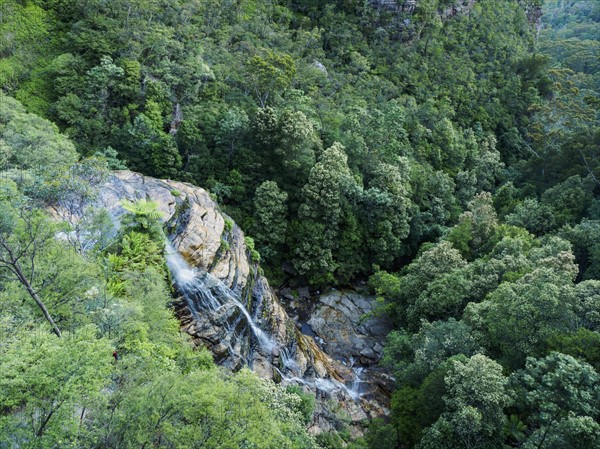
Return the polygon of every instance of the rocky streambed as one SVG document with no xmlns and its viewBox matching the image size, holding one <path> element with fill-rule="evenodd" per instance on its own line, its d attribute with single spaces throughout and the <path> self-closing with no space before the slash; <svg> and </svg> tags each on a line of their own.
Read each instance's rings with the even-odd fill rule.
<svg viewBox="0 0 600 449">
<path fill-rule="evenodd" d="M 286 384 L 296 384 L 315 395 L 318 403 L 311 429 L 313 433 L 337 429 L 349 420 L 351 429 L 359 435 L 363 421 L 387 414 L 392 379 L 376 365 L 382 355 L 382 342 L 390 327 L 380 319 L 364 318 L 371 310 L 372 300 L 365 292 L 333 290 L 320 295 L 311 296 L 307 289 L 274 291 L 252 257 L 241 229 L 224 214 L 206 191 L 190 184 L 152 178 L 128 171 L 117 171 L 100 190 L 98 205 L 107 209 L 117 223 L 125 212 L 120 201 L 150 200 L 156 202 L 162 214 L 169 240 L 166 257 L 173 279 L 175 295 L 173 307 L 183 330 L 191 336 L 195 343 L 211 350 L 217 363 L 233 370 L 248 366 L 262 377 Z"/>
<path fill-rule="evenodd" d="M 386 414 L 393 382 L 388 372 L 380 368 L 378 363 L 383 356 L 383 341 L 391 329 L 391 324 L 380 317 L 370 317 L 374 300 L 364 288 L 338 290 L 334 289 L 323 293 L 310 294 L 307 288 L 294 290 L 284 288 L 280 293 L 281 303 L 300 331 L 305 335 L 312 337 L 322 350 L 339 363 L 351 369 L 355 378 L 345 384 L 355 400 L 355 404 L 349 404 L 341 398 L 352 421 L 358 423 L 363 419 Z M 327 416 L 317 417 L 322 419 L 327 420 Z M 320 425 L 324 427 L 328 424 L 324 422 Z"/>
</svg>

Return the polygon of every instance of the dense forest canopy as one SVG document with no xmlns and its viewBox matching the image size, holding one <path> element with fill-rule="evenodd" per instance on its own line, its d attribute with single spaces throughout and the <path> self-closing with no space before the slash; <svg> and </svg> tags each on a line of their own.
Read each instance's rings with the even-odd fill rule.
<svg viewBox="0 0 600 449">
<path fill-rule="evenodd" d="M 380 1 L 344 0 L 0 0 L 0 436 L 0 448 L 33 447 L 249 447 L 462 448 L 589 448 L 600 444 L 600 69 L 600 5 L 594 0 L 452 0 Z M 325 288 L 367 281 L 378 297 L 377 313 L 394 321 L 383 362 L 396 378 L 389 419 L 371 423 L 365 437 L 351 442 L 344 432 L 311 437 L 304 428 L 313 411 L 306 394 L 261 381 L 246 370 L 228 375 L 214 366 L 207 351 L 195 351 L 179 334 L 169 304 L 169 279 L 162 255 L 164 235 L 152 204 L 128 205 L 130 217 L 117 232 L 103 211 L 86 210 L 84 222 L 57 221 L 47 214 L 48 205 L 83 205 L 113 169 L 127 168 L 157 177 L 187 181 L 208 189 L 227 213 L 252 237 L 271 284 Z M 122 347 L 123 363 L 115 364 L 103 355 Z"/>
</svg>

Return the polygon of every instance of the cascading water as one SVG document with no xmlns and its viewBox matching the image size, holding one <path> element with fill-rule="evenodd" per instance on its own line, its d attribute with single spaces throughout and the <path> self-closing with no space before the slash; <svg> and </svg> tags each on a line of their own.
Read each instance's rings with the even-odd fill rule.
<svg viewBox="0 0 600 449">
<path fill-rule="evenodd" d="M 220 342 L 227 346 L 232 357 L 242 357 L 247 365 L 251 365 L 252 349 L 248 341 L 247 328 L 250 330 L 260 349 L 266 354 L 271 354 L 276 346 L 269 335 L 259 327 L 255 320 L 239 299 L 240 294 L 232 290 L 221 281 L 210 274 L 190 267 L 180 254 L 175 250 L 171 244 L 166 244 L 166 261 L 178 288 L 183 295 L 195 319 L 201 322 L 204 317 L 210 319 L 215 326 L 222 326 L 227 331 Z"/>
<path fill-rule="evenodd" d="M 253 352 L 252 340 L 256 342 L 263 355 L 271 356 L 278 354 L 280 363 L 279 367 L 274 366 L 284 383 L 299 385 L 331 394 L 342 392 L 357 402 L 361 395 L 361 376 L 362 368 L 353 366 L 353 360 L 350 366 L 354 378 L 345 384 L 336 379 L 320 377 L 305 378 L 301 368 L 297 361 L 297 347 L 293 345 L 286 346 L 278 344 L 261 328 L 252 314 L 240 301 L 241 293 L 231 289 L 220 280 L 208 273 L 191 267 L 169 242 L 166 246 L 166 262 L 178 289 L 182 294 L 195 320 L 199 323 L 210 322 L 213 328 L 218 328 L 222 331 L 214 338 L 226 347 L 231 360 L 240 359 L 247 365 L 252 366 Z M 231 366 L 240 366 L 235 363 L 220 361 Z"/>
<path fill-rule="evenodd" d="M 300 375 L 300 368 L 294 356 L 293 348 L 288 348 L 286 347 L 281 349 L 280 354 L 281 361 L 283 365 L 284 369 L 290 372 L 292 376 L 296 376 Z"/>
<path fill-rule="evenodd" d="M 363 385 L 363 381 L 360 377 L 363 375 L 364 367 L 359 366 L 355 366 L 355 361 L 351 356 L 350 361 L 350 366 L 352 370 L 354 377 L 352 381 L 347 384 L 346 389 L 348 393 L 353 399 L 358 400 L 362 393 Z"/>
</svg>

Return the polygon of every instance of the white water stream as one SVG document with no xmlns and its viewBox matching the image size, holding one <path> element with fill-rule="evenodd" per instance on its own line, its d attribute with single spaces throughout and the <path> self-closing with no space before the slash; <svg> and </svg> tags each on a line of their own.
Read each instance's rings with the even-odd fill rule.
<svg viewBox="0 0 600 449">
<path fill-rule="evenodd" d="M 276 344 L 267 333 L 259 327 L 246 308 L 240 301 L 237 294 L 233 291 L 220 280 L 209 273 L 192 268 L 187 263 L 171 244 L 166 245 L 166 258 L 167 264 L 179 288 L 184 295 L 193 313 L 197 318 L 202 309 L 213 312 L 227 305 L 234 305 L 243 315 L 262 348 L 270 354 L 275 348 Z M 239 320 L 230 325 L 228 331 L 233 332 Z"/>
<path fill-rule="evenodd" d="M 193 315 L 197 320 L 204 312 L 214 313 L 225 307 L 232 305 L 242 313 L 232 324 L 223 319 L 223 324 L 227 330 L 227 334 L 237 338 L 236 329 L 243 317 L 262 349 L 269 354 L 274 353 L 278 345 L 268 334 L 260 328 L 244 305 L 240 302 L 239 294 L 233 291 L 219 279 L 206 272 L 191 267 L 171 244 L 167 242 L 166 249 L 166 262 L 179 289 L 183 294 Z M 318 378 L 311 380 L 302 378 L 301 369 L 291 348 L 280 347 L 280 354 L 282 365 L 281 369 L 275 368 L 281 376 L 283 381 L 289 384 L 297 384 L 321 390 L 331 394 L 336 392 L 343 391 L 356 402 L 360 399 L 362 381 L 360 377 L 363 371 L 363 367 L 354 367 L 354 361 L 350 360 L 350 367 L 354 374 L 354 379 L 346 385 L 334 379 L 326 378 Z M 230 353 L 234 353 L 231 343 L 227 342 Z"/>
</svg>

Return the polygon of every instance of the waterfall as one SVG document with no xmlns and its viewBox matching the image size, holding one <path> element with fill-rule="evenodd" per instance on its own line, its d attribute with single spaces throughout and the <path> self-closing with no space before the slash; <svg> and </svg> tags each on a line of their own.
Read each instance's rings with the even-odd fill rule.
<svg viewBox="0 0 600 449">
<path fill-rule="evenodd" d="M 284 374 L 281 370 L 277 369 L 283 381 L 289 384 L 299 385 L 322 391 L 332 395 L 343 391 L 348 397 L 359 403 L 362 394 L 360 386 L 361 381 L 356 372 L 355 375 L 359 380 L 356 382 L 351 382 L 349 386 L 337 380 L 330 378 L 322 378 L 318 377 L 312 380 L 308 380 L 294 375 L 289 376 Z"/>
<path fill-rule="evenodd" d="M 332 394 L 342 393 L 356 401 L 360 401 L 363 383 L 361 376 L 363 368 L 354 366 L 354 360 L 350 360 L 350 367 L 354 378 L 346 384 L 329 377 L 317 377 L 306 378 L 297 360 L 297 347 L 293 344 L 285 346 L 279 344 L 257 323 L 256 310 L 249 311 L 241 301 L 241 292 L 231 289 L 219 279 L 207 272 L 191 267 L 171 244 L 166 244 L 166 262 L 175 283 L 185 300 L 197 325 L 204 330 L 208 329 L 214 338 L 213 345 L 221 345 L 229 355 L 220 360 L 231 367 L 239 367 L 239 361 L 252 366 L 254 353 L 252 343 L 257 343 L 262 355 L 270 358 L 276 354 L 279 355 L 281 365 L 273 367 L 280 375 L 284 384 L 294 384 Z"/>
<path fill-rule="evenodd" d="M 363 374 L 364 368 L 360 366 L 355 366 L 355 361 L 351 356 L 350 361 L 350 366 L 352 370 L 354 378 L 350 381 L 346 387 L 347 392 L 353 399 L 358 400 L 363 392 L 363 380 L 360 378 Z"/>
<path fill-rule="evenodd" d="M 283 366 L 288 370 L 295 376 L 300 373 L 300 368 L 295 358 L 295 351 L 292 350 L 295 348 L 291 348 L 283 347 L 280 352 L 280 356 Z"/>
<path fill-rule="evenodd" d="M 353 359 L 351 357 L 351 368 L 353 375 L 353 379 L 346 384 L 335 379 L 318 377 L 311 380 L 300 377 L 297 373 L 299 367 L 289 348 L 283 348 L 280 354 L 283 365 L 282 369 L 276 368 L 283 381 L 289 384 L 295 384 L 323 391 L 329 394 L 334 394 L 339 392 L 343 392 L 353 400 L 359 402 L 363 392 L 363 381 L 361 377 L 365 368 L 359 366 L 355 367 Z"/>
<path fill-rule="evenodd" d="M 243 338 L 244 330 L 246 326 L 250 329 L 260 347 L 266 354 L 271 354 L 277 345 L 266 332 L 261 329 L 244 305 L 240 301 L 240 294 L 233 291 L 220 280 L 209 273 L 191 267 L 169 242 L 166 246 L 166 259 L 167 265 L 179 289 L 183 295 L 195 319 L 208 314 L 213 318 L 217 317 L 218 324 L 226 327 L 227 334 L 230 350 L 236 352 L 233 348 L 234 343 Z M 232 308 L 242 314 L 235 317 Z M 240 326 L 242 320 L 246 322 L 244 326 Z"/>
</svg>

